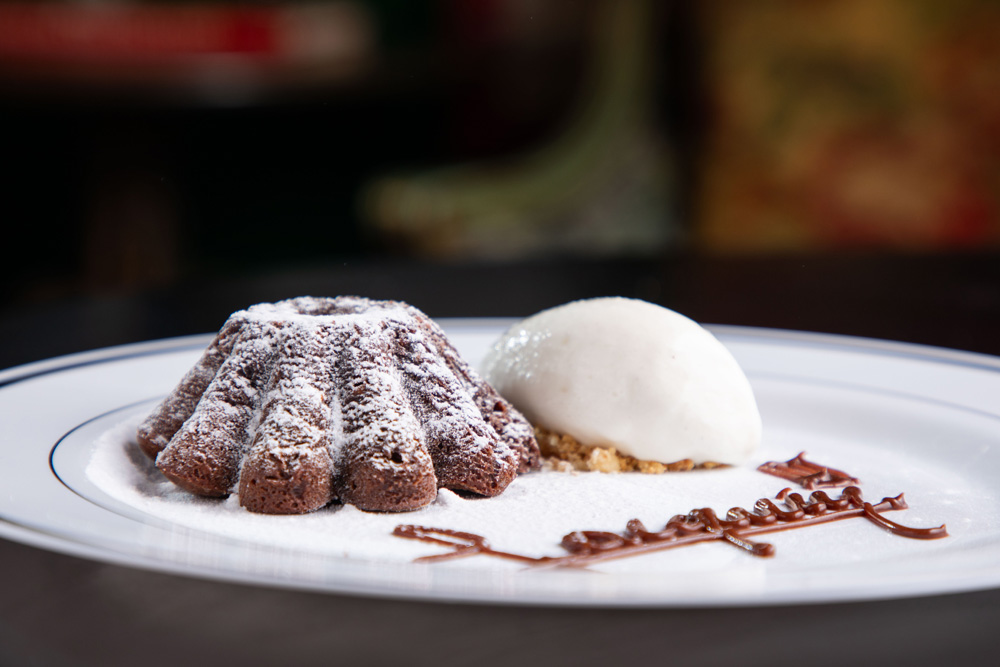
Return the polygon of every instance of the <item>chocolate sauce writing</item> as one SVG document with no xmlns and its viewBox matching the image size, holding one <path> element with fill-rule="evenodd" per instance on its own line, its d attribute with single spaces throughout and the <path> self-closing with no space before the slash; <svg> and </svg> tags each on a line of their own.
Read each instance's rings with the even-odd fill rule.
<svg viewBox="0 0 1000 667">
<path fill-rule="evenodd" d="M 880 512 L 907 509 L 903 494 L 874 504 L 864 500 L 858 486 L 844 488 L 839 498 L 832 498 L 822 491 L 815 491 L 806 499 L 786 488 L 772 500 L 764 498 L 757 501 L 752 512 L 738 507 L 729 510 L 723 519 L 710 508 L 695 509 L 685 515 L 674 516 L 661 531 L 650 531 L 637 519 L 630 520 L 622 533 L 599 531 L 575 531 L 563 537 L 561 545 L 569 554 L 561 556 L 532 557 L 494 549 L 484 537 L 472 533 L 412 525 L 398 525 L 392 533 L 397 536 L 450 547 L 450 551 L 416 559 L 417 562 L 431 562 L 483 555 L 519 561 L 535 567 L 584 567 L 599 562 L 711 541 L 725 541 L 755 556 L 767 557 L 775 555 L 773 544 L 751 541 L 752 536 L 851 518 L 864 518 L 895 535 L 913 539 L 936 539 L 948 536 L 945 526 L 924 529 L 904 526 L 882 516 Z"/>
<path fill-rule="evenodd" d="M 784 462 L 767 462 L 759 466 L 756 470 L 779 477 L 797 484 L 809 490 L 821 488 L 833 488 L 859 484 L 858 479 L 842 471 L 815 463 L 805 459 L 805 451 Z"/>
</svg>

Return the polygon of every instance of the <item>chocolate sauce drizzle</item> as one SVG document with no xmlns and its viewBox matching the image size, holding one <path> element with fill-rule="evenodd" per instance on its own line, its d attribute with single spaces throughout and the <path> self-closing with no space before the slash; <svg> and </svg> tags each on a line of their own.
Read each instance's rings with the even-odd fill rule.
<svg viewBox="0 0 1000 667">
<path fill-rule="evenodd" d="M 752 511 L 737 507 L 729 510 L 723 519 L 710 508 L 695 509 L 685 515 L 674 516 L 661 531 L 650 531 L 637 519 L 630 520 L 622 533 L 599 531 L 575 531 L 565 536 L 560 544 L 569 554 L 556 557 L 532 557 L 498 550 L 491 547 L 486 538 L 472 533 L 412 525 L 398 525 L 392 533 L 397 536 L 450 547 L 451 551 L 416 559 L 417 562 L 432 562 L 484 555 L 519 561 L 538 567 L 585 567 L 593 563 L 711 541 L 724 541 L 755 556 L 767 557 L 774 556 L 775 548 L 772 544 L 750 540 L 752 536 L 856 517 L 862 517 L 896 535 L 913 539 L 934 539 L 947 537 L 946 526 L 925 529 L 903 526 L 882 516 L 880 512 L 907 509 L 903 494 L 874 504 L 864 500 L 858 486 L 848 486 L 837 499 L 832 498 L 822 491 L 815 491 L 806 499 L 786 488 L 774 498 L 784 507 L 767 498 L 758 500 Z"/>
<path fill-rule="evenodd" d="M 809 490 L 824 488 L 833 488 L 860 484 L 858 479 L 842 471 L 809 461 L 804 458 L 805 452 L 801 453 L 785 462 L 767 462 L 759 466 L 757 470 L 795 483 Z"/>
</svg>

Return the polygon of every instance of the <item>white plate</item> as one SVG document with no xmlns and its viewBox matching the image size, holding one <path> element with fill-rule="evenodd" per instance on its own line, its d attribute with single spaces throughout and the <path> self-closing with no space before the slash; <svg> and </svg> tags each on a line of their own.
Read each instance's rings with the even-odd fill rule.
<svg viewBox="0 0 1000 667">
<path fill-rule="evenodd" d="M 416 513 L 372 516 L 348 507 L 302 517 L 255 517 L 252 531 L 229 503 L 188 502 L 164 490 L 138 466 L 135 479 L 95 484 L 94 466 L 152 406 L 196 360 L 209 338 L 200 336 L 105 349 L 14 368 L 0 373 L 0 467 L 6 475 L 0 490 L 0 536 L 44 548 L 108 562 L 203 577 L 314 590 L 425 599 L 502 603 L 607 606 L 698 606 L 799 603 L 888 598 L 982 589 L 1000 586 L 1000 359 L 948 350 L 861 339 L 744 328 L 713 327 L 751 377 L 764 420 L 766 439 L 752 465 L 735 469 L 652 477 L 537 474 L 522 476 L 498 499 L 471 500 L 444 493 L 440 503 Z M 924 542 L 893 536 L 860 518 L 766 536 L 779 550 L 773 559 L 755 558 L 718 542 L 631 558 L 586 570 L 531 570 L 507 561 L 482 557 L 431 564 L 412 563 L 412 554 L 439 553 L 442 549 L 389 536 L 393 523 L 452 523 L 490 538 L 497 549 L 535 548 L 536 552 L 559 556 L 562 533 L 546 534 L 552 525 L 609 530 L 624 529 L 622 505 L 652 528 L 696 507 L 752 507 L 757 497 L 772 496 L 789 483 L 753 470 L 757 462 L 787 459 L 805 449 L 811 458 L 859 477 L 867 500 L 905 492 L 911 508 L 888 517 L 916 528 L 948 524 L 949 538 Z M 509 323 L 495 320 L 442 321 L 460 351 L 474 364 Z M 544 522 L 525 522 L 525 540 L 511 546 L 496 535 L 508 505 L 520 512 L 531 505 Z M 260 528 L 263 524 L 288 535 L 278 544 Z M 585 503 L 561 502 L 588 489 L 595 494 Z M 315 545 L 302 532 L 318 527 Z M 379 553 L 379 544 L 392 545 L 392 555 Z M 326 543 L 323 530 L 337 536 Z"/>
</svg>

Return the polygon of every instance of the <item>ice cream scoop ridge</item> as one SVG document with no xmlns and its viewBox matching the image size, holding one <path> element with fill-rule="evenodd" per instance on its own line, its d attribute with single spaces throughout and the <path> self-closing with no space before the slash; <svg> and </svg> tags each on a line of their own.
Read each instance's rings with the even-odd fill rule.
<svg viewBox="0 0 1000 667">
<path fill-rule="evenodd" d="M 698 462 L 737 464 L 745 462 L 760 444 L 762 425 L 751 385 L 733 355 L 711 333 L 692 320 L 669 309 L 640 300 L 612 297 L 575 301 L 539 313 L 513 326 L 497 341 L 484 360 L 483 371 L 488 381 L 536 426 L 571 436 L 586 446 L 615 447 L 618 452 L 643 460 L 666 462 L 688 459 Z"/>
</svg>

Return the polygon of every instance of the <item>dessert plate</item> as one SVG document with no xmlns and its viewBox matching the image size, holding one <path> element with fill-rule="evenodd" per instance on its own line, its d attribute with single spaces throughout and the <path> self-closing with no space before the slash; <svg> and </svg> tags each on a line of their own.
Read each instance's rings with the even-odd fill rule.
<svg viewBox="0 0 1000 667">
<path fill-rule="evenodd" d="M 196 360 L 211 337 L 189 337 L 104 349 L 0 371 L 0 465 L 7 472 L 0 498 L 0 537 L 85 558 L 199 577 L 321 591 L 447 601 L 590 606 L 715 606 L 809 603 L 903 597 L 1000 587 L 1000 359 L 956 351 L 865 339 L 748 328 L 709 327 L 733 353 L 751 380 L 764 420 L 764 443 L 748 466 L 656 476 L 542 472 L 521 476 L 497 499 L 472 499 L 443 490 L 434 505 L 410 514 L 371 514 L 338 505 L 301 518 L 252 515 L 240 509 L 235 500 L 199 500 L 173 488 L 130 446 L 133 428 Z M 862 495 L 872 502 L 904 492 L 910 509 L 883 513 L 903 525 L 925 528 L 946 524 L 949 537 L 933 540 L 906 539 L 861 517 L 756 537 L 775 546 L 774 557 L 759 558 L 719 541 L 629 557 L 580 569 L 536 567 L 483 555 L 433 562 L 414 562 L 414 558 L 448 552 L 450 547 L 395 537 L 393 528 L 404 523 L 462 530 L 486 537 L 495 549 L 535 556 L 562 556 L 561 538 L 575 529 L 621 532 L 633 516 L 655 531 L 674 516 L 708 506 L 722 515 L 732 506 L 752 509 L 757 498 L 774 498 L 785 486 L 809 496 L 791 482 L 755 470 L 758 463 L 789 459 L 804 450 L 808 458 L 858 477 Z M 464 356 L 475 365 L 510 322 L 499 320 L 445 320 L 441 323 Z"/>
</svg>

